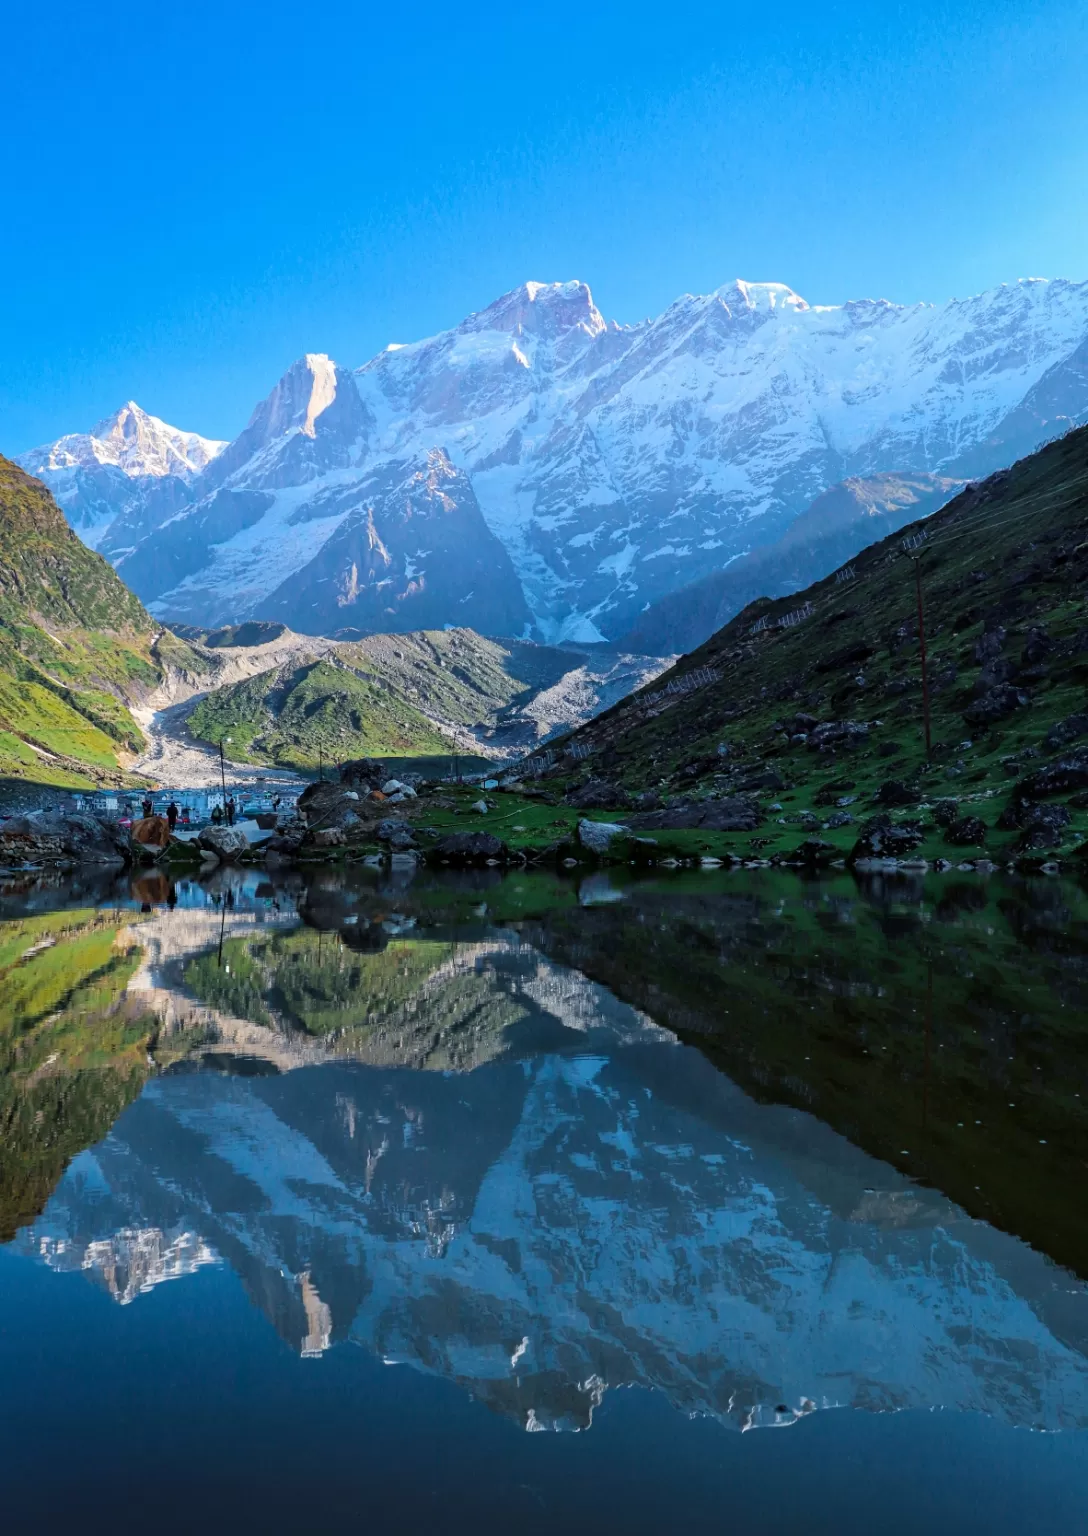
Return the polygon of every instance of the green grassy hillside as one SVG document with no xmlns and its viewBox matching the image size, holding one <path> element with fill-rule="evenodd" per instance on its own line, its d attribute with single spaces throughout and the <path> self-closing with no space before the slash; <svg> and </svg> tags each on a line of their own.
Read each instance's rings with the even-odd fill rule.
<svg viewBox="0 0 1088 1536">
<path fill-rule="evenodd" d="M 501 727 L 506 713 L 568 673 L 578 660 L 567 650 L 489 639 L 466 629 L 377 636 L 338 644 L 333 659 L 292 664 L 213 691 L 201 700 L 187 720 L 190 733 L 213 744 L 230 737 L 229 755 L 234 759 L 304 769 L 317 767 L 320 753 L 326 762 L 358 756 L 405 759 L 450 758 L 453 729 L 472 726 Z"/>
<path fill-rule="evenodd" d="M 560 757 L 550 775 L 558 786 L 596 776 L 667 796 L 754 794 L 764 815 L 755 837 L 687 835 L 697 851 L 771 855 L 797 847 L 802 836 L 816 836 L 845 853 L 857 838 L 859 821 L 891 806 L 899 819 L 915 819 L 925 837 L 920 852 L 962 858 L 933 809 L 982 822 L 969 850 L 1004 857 L 1021 845 L 1021 830 L 999 825 L 1015 784 L 1062 754 L 1088 747 L 1088 606 L 1088 429 L 1081 429 L 961 494 L 931 518 L 869 547 L 833 575 L 786 599 L 756 601 L 669 672 L 573 734 L 584 761 Z M 1067 819 L 1053 840 L 1054 852 L 1071 852 L 1088 830 L 1085 796 L 1074 792 L 1044 796 Z M 916 555 L 924 597 L 933 750 L 926 749 L 915 568 Z M 828 827 L 837 806 L 847 812 L 844 826 Z"/>
<path fill-rule="evenodd" d="M 157 626 L 103 558 L 86 548 L 69 528 L 46 487 L 0 456 L 0 778 L 68 787 L 98 781 L 122 782 L 124 758 L 142 747 L 142 732 L 127 707 L 153 690 L 162 676 L 162 660 L 155 646 Z"/>
<path fill-rule="evenodd" d="M 197 705 L 188 722 L 191 733 L 211 743 L 230 738 L 229 753 L 232 760 L 268 763 L 305 770 L 317 767 L 322 757 L 326 763 L 364 756 L 386 758 L 449 756 L 450 742 L 421 714 L 396 693 L 378 683 L 362 679 L 346 667 L 324 660 L 271 671 L 212 692 Z"/>
</svg>

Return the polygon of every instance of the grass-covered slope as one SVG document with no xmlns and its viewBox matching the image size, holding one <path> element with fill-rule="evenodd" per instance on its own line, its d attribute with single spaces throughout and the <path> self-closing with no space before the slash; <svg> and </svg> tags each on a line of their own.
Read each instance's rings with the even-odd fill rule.
<svg viewBox="0 0 1088 1536">
<path fill-rule="evenodd" d="M 215 744 L 229 737 L 228 755 L 233 759 L 304 769 L 316 767 L 322 754 L 326 762 L 361 756 L 404 759 L 450 758 L 458 733 L 478 728 L 500 737 L 509 718 L 525 702 L 572 672 L 580 658 L 570 651 L 518 642 L 490 640 L 468 629 L 377 636 L 339 643 L 324 659 L 303 659 L 213 691 L 199 702 L 186 722 L 192 735 Z"/>
<path fill-rule="evenodd" d="M 271 671 L 210 693 L 196 707 L 188 721 L 190 731 L 199 738 L 213 742 L 229 739 L 228 753 L 233 760 L 271 763 L 303 770 L 317 767 L 322 757 L 326 763 L 362 756 L 409 758 L 449 754 L 450 742 L 418 711 L 392 690 L 356 675 L 352 670 L 327 659 Z"/>
<path fill-rule="evenodd" d="M 755 838 L 726 838 L 738 851 L 771 854 L 797 847 L 800 829 L 848 850 L 858 835 L 857 822 L 897 800 L 876 793 L 892 781 L 906 787 L 900 817 L 923 816 L 924 853 L 950 852 L 944 829 L 926 817 L 926 808 L 944 799 L 985 826 L 971 851 L 1005 855 L 1021 832 L 997 825 L 1015 785 L 1064 753 L 1088 748 L 1078 721 L 1088 706 L 1088 429 L 1079 429 L 957 497 L 932 517 L 871 546 L 831 576 L 788 598 L 756 601 L 676 667 L 573 734 L 586 760 L 560 759 L 552 775 L 559 780 L 603 776 L 634 789 L 659 789 L 665 794 L 758 795 L 764 818 Z M 933 749 L 926 754 L 915 570 L 910 554 L 919 557 L 925 608 Z M 1076 792 L 1049 798 L 1069 814 L 1054 848 L 1076 847 L 1088 823 Z M 827 827 L 839 801 L 850 799 L 846 825 Z"/>
<path fill-rule="evenodd" d="M 119 782 L 125 755 L 141 748 L 143 735 L 127 707 L 153 690 L 161 678 L 161 664 L 155 649 L 156 624 L 101 556 L 86 548 L 72 531 L 44 485 L 0 456 L 0 777 L 60 786 L 87 783 L 95 778 Z"/>
</svg>

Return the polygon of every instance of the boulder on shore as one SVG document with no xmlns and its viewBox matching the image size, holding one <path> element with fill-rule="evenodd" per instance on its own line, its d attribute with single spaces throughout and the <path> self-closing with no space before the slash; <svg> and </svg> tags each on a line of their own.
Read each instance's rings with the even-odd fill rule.
<svg viewBox="0 0 1088 1536">
<path fill-rule="evenodd" d="M 598 855 L 606 855 L 611 844 L 616 838 L 626 836 L 630 830 L 626 825 L 618 823 L 597 822 L 583 818 L 579 823 L 577 831 L 577 838 L 580 845 L 589 852 Z"/>
<path fill-rule="evenodd" d="M 88 863 L 119 868 L 131 861 L 131 850 L 127 830 L 111 820 L 84 813 L 52 812 L 33 812 L 27 815 L 13 816 L 0 825 L 0 863 Z"/>
<path fill-rule="evenodd" d="M 370 759 L 362 758 L 346 761 L 340 765 L 340 783 L 343 788 L 360 790 L 366 792 L 379 787 L 387 776 L 387 770 L 379 763 Z"/>
<path fill-rule="evenodd" d="M 198 846 L 216 855 L 220 860 L 228 862 L 247 852 L 249 848 L 249 843 L 244 833 L 236 828 L 218 826 L 209 826 L 202 829 L 197 839 Z"/>
<path fill-rule="evenodd" d="M 416 843 L 414 831 L 405 821 L 390 817 L 380 822 L 376 830 L 377 841 L 388 845 L 392 851 L 402 852 L 414 847 Z"/>
<path fill-rule="evenodd" d="M 847 861 L 851 865 L 860 860 L 877 859 L 901 859 L 910 855 L 920 846 L 923 837 L 921 829 L 917 824 L 894 824 L 888 815 L 878 815 L 865 823 Z"/>
<path fill-rule="evenodd" d="M 344 785 L 318 781 L 307 786 L 297 801 L 297 810 L 311 829 L 334 827 L 346 828 L 355 825 L 360 819 L 360 800 L 357 792 L 347 789 Z"/>
<path fill-rule="evenodd" d="M 977 815 L 964 815 L 957 817 L 946 825 L 944 833 L 944 840 L 951 845 L 962 847 L 985 844 L 989 834 L 988 825 Z"/>
</svg>

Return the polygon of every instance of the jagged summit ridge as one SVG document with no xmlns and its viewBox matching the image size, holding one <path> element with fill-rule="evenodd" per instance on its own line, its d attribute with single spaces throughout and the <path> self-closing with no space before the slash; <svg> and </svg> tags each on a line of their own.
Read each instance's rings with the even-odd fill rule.
<svg viewBox="0 0 1088 1536">
<path fill-rule="evenodd" d="M 391 466 L 423 466 L 440 449 L 466 481 L 479 510 L 474 561 L 486 560 L 489 539 L 501 545 L 519 591 L 506 606 L 527 608 L 530 634 L 549 641 L 615 639 L 651 604 L 756 547 L 772 544 L 815 498 L 851 476 L 931 474 L 962 480 L 992 471 L 1088 417 L 1088 283 L 1030 278 L 950 303 L 900 305 L 881 298 L 814 305 L 782 283 L 737 280 L 703 295 L 684 294 L 656 318 L 625 327 L 604 319 L 585 282 L 526 282 L 437 336 L 388 347 L 355 371 L 317 353 L 295 363 L 256 410 L 243 433 L 194 479 L 190 509 L 158 520 L 121 515 L 101 547 L 121 568 L 145 540 L 165 541 L 167 558 L 139 560 L 140 594 L 161 617 L 207 624 L 263 615 L 267 598 L 316 560 L 347 515 L 371 515 L 384 542 L 373 486 L 390 484 Z M 209 524 L 210 497 L 219 492 L 273 497 L 266 507 Z M 450 611 L 443 622 L 466 623 L 466 614 Z M 330 621 L 320 603 L 309 622 Z"/>
<path fill-rule="evenodd" d="M 227 446 L 226 442 L 206 438 L 197 433 L 175 428 L 144 411 L 135 401 L 129 400 L 86 433 L 73 433 L 24 454 L 16 461 L 31 473 L 104 465 L 115 466 L 130 478 L 157 477 L 174 474 L 189 478 L 199 473 Z"/>
<path fill-rule="evenodd" d="M 144 504 L 150 496 L 166 506 L 185 496 L 185 488 L 227 447 L 227 443 L 179 429 L 144 411 L 135 401 L 128 401 L 86 433 L 73 433 L 30 451 L 15 460 L 22 468 L 44 480 L 85 542 L 96 548 L 111 523 L 123 512 Z"/>
</svg>

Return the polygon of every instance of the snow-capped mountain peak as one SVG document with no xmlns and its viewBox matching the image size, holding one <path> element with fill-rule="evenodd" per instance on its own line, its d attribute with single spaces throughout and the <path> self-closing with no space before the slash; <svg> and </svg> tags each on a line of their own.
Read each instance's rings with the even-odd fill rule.
<svg viewBox="0 0 1088 1536">
<path fill-rule="evenodd" d="M 227 446 L 227 442 L 208 439 L 196 433 L 180 430 L 147 413 L 131 399 L 86 433 L 70 434 L 21 456 L 19 462 L 33 472 L 113 465 L 130 479 L 178 475 L 188 479 L 199 473 Z"/>
<path fill-rule="evenodd" d="M 22 468 L 44 480 L 64 510 L 71 524 L 90 547 L 97 547 L 112 524 L 123 515 L 137 513 L 151 527 L 188 499 L 190 485 L 216 458 L 228 444 L 179 429 L 144 411 L 135 401 L 130 400 L 86 433 L 73 433 L 17 457 Z"/>
<path fill-rule="evenodd" d="M 268 442 L 295 429 L 313 438 L 317 418 L 332 404 L 337 392 L 337 365 L 325 354 L 306 354 L 287 371 L 266 399 L 258 405 L 250 419 L 247 430 L 257 427 Z"/>
<path fill-rule="evenodd" d="M 363 452 L 368 422 L 351 376 L 326 354 L 306 354 L 292 365 L 253 412 L 245 429 L 225 450 L 204 480 L 208 489 L 226 484 L 265 488 L 300 484 L 351 462 L 355 445 Z"/>
<path fill-rule="evenodd" d="M 809 310 L 809 304 L 785 284 L 770 282 L 749 282 L 738 278 L 718 288 L 714 293 L 732 310 L 742 308 L 754 313 L 766 315 L 781 311 L 803 312 Z"/>
<path fill-rule="evenodd" d="M 365 525 L 383 545 L 405 538 L 399 487 L 436 450 L 446 455 L 475 544 L 463 571 L 445 570 L 444 583 L 465 593 L 434 622 L 474 624 L 480 571 L 503 545 L 506 557 L 493 582 L 515 582 L 501 611 L 529 613 L 532 634 L 549 641 L 617 639 L 653 603 L 754 548 L 774 543 L 815 498 L 852 476 L 928 474 L 961 481 L 999 468 L 1088 417 L 1088 282 L 1029 279 L 942 304 L 863 299 L 836 305 L 811 304 L 785 284 L 735 279 L 703 295 L 682 295 L 655 319 L 621 327 L 604 319 L 584 282 L 525 282 L 442 333 L 387 349 L 352 372 L 319 353 L 300 358 L 256 408 L 245 431 L 201 472 L 191 486 L 192 516 L 120 518 L 102 544 L 140 594 L 161 617 L 208 624 L 259 616 L 275 593 L 278 618 L 307 629 L 359 627 L 361 615 L 382 612 L 386 627 L 408 622 L 406 607 L 389 613 L 384 574 L 374 568 L 374 593 L 359 588 L 355 531 Z M 58 468 L 50 484 L 78 526 L 79 505 Z M 333 539 L 355 563 L 341 572 L 329 567 Z M 145 559 L 131 559 L 141 540 L 152 539 Z M 114 457 L 122 457 L 126 429 L 118 428 Z M 299 612 L 279 610 L 296 593 Z"/>
<path fill-rule="evenodd" d="M 606 329 L 606 322 L 594 303 L 590 289 L 584 282 L 574 281 L 556 283 L 526 282 L 498 299 L 484 310 L 469 317 L 460 328 L 466 331 L 507 331 L 555 340 L 570 331 L 578 330 L 591 339 Z"/>
</svg>

